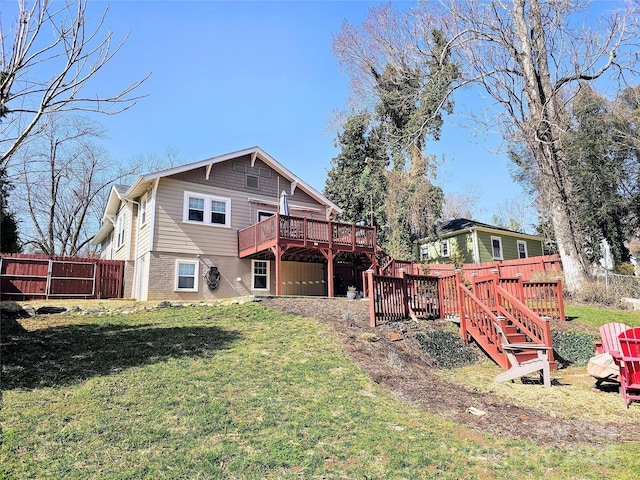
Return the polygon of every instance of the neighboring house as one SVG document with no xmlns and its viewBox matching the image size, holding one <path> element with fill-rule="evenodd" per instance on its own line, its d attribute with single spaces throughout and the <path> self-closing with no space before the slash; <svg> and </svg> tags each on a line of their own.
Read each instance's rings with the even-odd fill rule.
<svg viewBox="0 0 640 480">
<path fill-rule="evenodd" d="M 449 263 L 453 261 L 454 252 L 459 252 L 465 263 L 478 263 L 525 258 L 543 255 L 543 237 L 525 234 L 467 219 L 459 218 L 442 223 L 436 228 L 437 240 L 420 242 L 420 257 L 422 262 L 437 263 Z"/>
<path fill-rule="evenodd" d="M 334 278 L 348 266 L 349 278 L 340 282 L 352 285 L 375 258 L 375 229 L 334 223 L 330 220 L 342 210 L 258 147 L 248 149 L 141 176 L 130 186 L 114 185 L 111 190 L 101 226 L 91 243 L 101 246 L 101 258 L 125 260 L 125 296 L 140 300 L 157 299 L 193 300 L 259 294 L 334 295 Z M 280 196 L 283 190 L 287 195 L 290 216 L 278 214 Z"/>
</svg>

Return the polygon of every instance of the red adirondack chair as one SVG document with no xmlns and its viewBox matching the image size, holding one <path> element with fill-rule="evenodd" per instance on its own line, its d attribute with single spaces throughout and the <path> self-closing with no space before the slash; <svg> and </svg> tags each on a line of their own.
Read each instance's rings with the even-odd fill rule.
<svg viewBox="0 0 640 480">
<path fill-rule="evenodd" d="M 619 335 L 624 332 L 630 329 L 630 327 L 621 323 L 608 323 L 601 326 L 599 329 L 602 341 L 595 342 L 595 346 L 598 353 L 610 353 L 618 365 L 620 365 L 620 348 Z"/>
<path fill-rule="evenodd" d="M 627 330 L 619 335 L 620 349 L 622 355 L 621 360 L 620 378 L 621 380 L 621 392 L 627 409 L 631 400 L 635 400 L 640 401 L 640 327 Z"/>
</svg>

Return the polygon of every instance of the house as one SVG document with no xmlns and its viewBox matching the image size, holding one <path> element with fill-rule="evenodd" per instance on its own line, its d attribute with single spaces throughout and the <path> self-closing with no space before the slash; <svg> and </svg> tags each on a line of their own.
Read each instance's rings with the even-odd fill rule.
<svg viewBox="0 0 640 480">
<path fill-rule="evenodd" d="M 258 294 L 332 296 L 348 286 L 357 284 L 362 272 L 375 261 L 375 228 L 332 222 L 333 217 L 341 212 L 340 208 L 287 169 L 258 146 L 138 177 L 130 186 L 114 185 L 110 192 L 101 227 L 92 240 L 92 245 L 100 245 L 102 258 L 125 261 L 125 296 L 141 300 L 161 299 L 200 300 Z M 286 194 L 289 215 L 279 212 L 280 197 Z"/>
<path fill-rule="evenodd" d="M 463 218 L 459 218 L 444 222 L 437 227 L 436 231 L 437 239 L 432 241 L 423 241 L 420 245 L 420 258 L 422 262 L 437 263 L 451 263 L 457 251 L 463 258 L 463 263 L 478 263 L 525 258 L 543 255 L 543 237 L 525 234 Z"/>
</svg>

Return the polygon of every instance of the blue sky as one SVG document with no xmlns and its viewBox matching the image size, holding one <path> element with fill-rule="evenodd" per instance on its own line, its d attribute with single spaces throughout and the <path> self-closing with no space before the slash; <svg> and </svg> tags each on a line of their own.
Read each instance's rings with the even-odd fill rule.
<svg viewBox="0 0 640 480">
<path fill-rule="evenodd" d="M 257 145 L 318 190 L 322 191 L 331 160 L 338 152 L 334 145 L 335 129 L 330 123 L 334 112 L 343 108 L 349 95 L 347 74 L 341 73 L 331 50 L 332 34 L 339 32 L 342 22 L 361 23 L 374 2 L 357 1 L 255 2 L 112 1 L 106 23 L 118 39 L 130 32 L 128 41 L 96 83 L 95 88 L 112 92 L 152 70 L 152 75 L 139 91 L 150 94 L 130 110 L 117 116 L 98 118 L 107 130 L 106 146 L 112 158 L 128 161 L 140 154 L 153 153 L 160 156 L 169 148 L 177 152 L 181 161 L 186 163 Z M 497 143 L 498 137 L 474 138 L 472 130 L 453 124 L 462 120 L 454 115 L 446 120 L 442 140 L 429 147 L 430 152 L 446 157 L 436 180 L 447 193 L 463 193 L 475 188 L 479 193 L 478 220 L 488 221 L 502 201 L 519 195 L 521 189 L 510 180 L 507 157 L 490 153 Z M 108 3 L 92 0 L 89 11 L 96 19 Z M 468 94 L 456 101 L 459 111 L 469 107 L 477 97 Z"/>
</svg>

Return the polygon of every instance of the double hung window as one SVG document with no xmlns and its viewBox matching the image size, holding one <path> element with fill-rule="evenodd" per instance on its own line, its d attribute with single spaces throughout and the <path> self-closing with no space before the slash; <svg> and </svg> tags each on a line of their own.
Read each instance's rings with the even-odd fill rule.
<svg viewBox="0 0 640 480">
<path fill-rule="evenodd" d="M 176 291 L 198 291 L 198 261 L 194 260 L 176 260 L 176 272 L 175 277 L 176 281 L 175 286 Z"/>
<path fill-rule="evenodd" d="M 184 212 L 183 221 L 190 223 L 196 223 L 208 225 L 230 226 L 230 216 L 231 200 L 228 198 L 189 192 L 185 192 L 184 197 Z"/>
<path fill-rule="evenodd" d="M 491 243 L 493 259 L 502 260 L 503 258 L 503 254 L 501 237 L 496 237 L 492 236 L 491 239 Z"/>
</svg>

